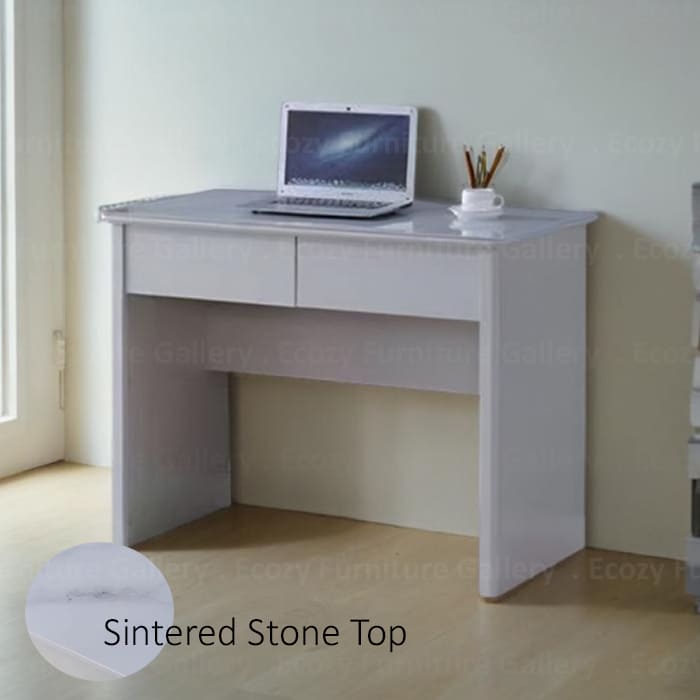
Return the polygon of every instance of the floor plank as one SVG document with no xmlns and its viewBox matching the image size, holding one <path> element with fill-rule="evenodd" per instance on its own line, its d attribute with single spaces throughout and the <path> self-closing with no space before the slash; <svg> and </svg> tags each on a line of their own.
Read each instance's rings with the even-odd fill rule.
<svg viewBox="0 0 700 700">
<path fill-rule="evenodd" d="M 48 558 L 67 547 L 84 542 L 109 540 L 109 470 L 91 467 L 57 464 L 0 481 L 0 614 L 0 698 L 130 698 L 343 699 L 461 700 L 465 697 L 490 700 L 581 699 L 590 697 L 696 699 L 700 688 L 700 622 L 683 590 L 682 566 L 679 562 L 589 550 L 525 587 L 501 605 L 484 604 L 477 596 L 477 540 L 320 516 L 239 506 L 172 532 L 138 547 L 164 571 L 174 593 L 177 624 L 222 625 L 235 615 L 240 625 L 256 617 L 282 624 L 336 624 L 342 631 L 341 645 L 330 648 L 213 647 L 167 648 L 150 667 L 130 678 L 103 684 L 80 683 L 52 669 L 33 649 L 24 627 L 24 595 L 34 574 Z M 409 634 L 405 645 L 395 651 L 356 645 L 351 617 L 371 618 L 384 625 L 402 624 Z"/>
</svg>

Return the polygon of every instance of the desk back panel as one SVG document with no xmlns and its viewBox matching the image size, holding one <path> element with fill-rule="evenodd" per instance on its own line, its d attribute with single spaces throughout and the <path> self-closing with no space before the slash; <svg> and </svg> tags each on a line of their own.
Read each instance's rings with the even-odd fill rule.
<svg viewBox="0 0 700 700">
<path fill-rule="evenodd" d="M 207 320 L 207 345 L 205 361 L 208 369 L 249 374 L 336 381 L 345 383 L 395 387 L 466 394 L 477 394 L 479 373 L 479 332 L 477 323 L 384 315 L 222 304 L 202 304 Z"/>
<path fill-rule="evenodd" d="M 159 365 L 244 374 L 322 380 L 373 386 L 382 386 L 475 395 L 479 393 L 479 325 L 475 323 L 431 319 L 233 304 L 129 295 L 132 306 L 151 308 L 153 324 L 160 334 L 158 343 L 151 348 Z"/>
</svg>

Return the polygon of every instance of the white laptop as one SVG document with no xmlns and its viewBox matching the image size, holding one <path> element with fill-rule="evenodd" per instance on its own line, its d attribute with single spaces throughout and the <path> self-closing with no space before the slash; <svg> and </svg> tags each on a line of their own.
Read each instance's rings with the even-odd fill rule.
<svg viewBox="0 0 700 700">
<path fill-rule="evenodd" d="M 250 204 L 254 213 L 363 218 L 371 218 L 387 214 L 412 203 L 414 195 L 417 121 L 417 109 L 409 106 L 378 106 L 333 104 L 284 103 L 282 110 L 280 148 L 277 191 L 275 199 Z"/>
</svg>

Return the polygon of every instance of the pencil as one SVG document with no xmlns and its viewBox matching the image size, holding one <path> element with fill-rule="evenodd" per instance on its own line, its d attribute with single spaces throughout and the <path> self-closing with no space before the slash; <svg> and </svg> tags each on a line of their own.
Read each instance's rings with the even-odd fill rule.
<svg viewBox="0 0 700 700">
<path fill-rule="evenodd" d="M 485 180 L 484 187 L 488 188 L 491 183 L 500 164 L 503 157 L 505 150 L 505 148 L 502 144 L 497 150 L 494 160 Z"/>
<path fill-rule="evenodd" d="M 477 186 L 480 188 L 484 187 L 485 177 L 486 179 L 487 161 L 487 157 L 484 145 L 478 157 L 477 174 Z"/>
<path fill-rule="evenodd" d="M 469 149 L 464 144 L 463 147 L 468 176 L 470 185 L 472 189 L 476 187 L 476 177 L 471 157 L 470 149 Z"/>
</svg>

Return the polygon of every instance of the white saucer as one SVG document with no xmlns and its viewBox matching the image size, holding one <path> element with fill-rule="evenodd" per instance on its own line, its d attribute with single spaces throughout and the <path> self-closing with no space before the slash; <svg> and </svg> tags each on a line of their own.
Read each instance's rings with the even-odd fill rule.
<svg viewBox="0 0 700 700">
<path fill-rule="evenodd" d="M 449 207 L 449 209 L 459 221 L 469 221 L 494 219 L 500 217 L 503 212 L 503 206 L 496 206 L 485 209 L 464 209 L 458 205 Z"/>
</svg>

